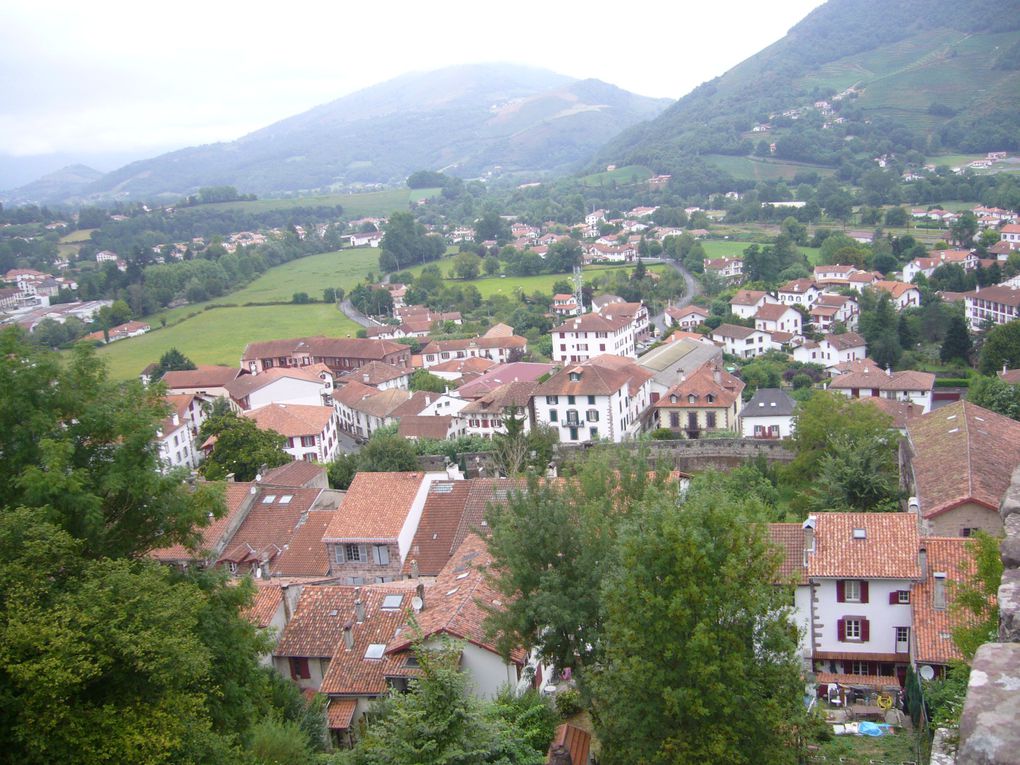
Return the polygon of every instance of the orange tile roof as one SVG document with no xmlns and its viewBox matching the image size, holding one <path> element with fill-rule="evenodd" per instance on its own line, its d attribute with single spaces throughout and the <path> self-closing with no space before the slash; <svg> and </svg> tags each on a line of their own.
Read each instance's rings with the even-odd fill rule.
<svg viewBox="0 0 1020 765">
<path fill-rule="evenodd" d="M 758 308 L 757 312 L 755 313 L 754 318 L 769 321 L 776 321 L 780 319 L 789 311 L 798 312 L 790 306 L 785 304 L 780 304 L 766 303 Z"/>
<path fill-rule="evenodd" d="M 262 484 L 267 485 L 298 488 L 302 487 L 309 488 L 308 484 L 314 481 L 322 481 L 325 477 L 326 469 L 323 465 L 302 460 L 294 460 L 283 465 L 269 470 L 262 478 Z"/>
<path fill-rule="evenodd" d="M 799 584 L 808 584 L 807 571 L 803 564 L 804 532 L 801 523 L 769 523 L 768 530 L 770 541 L 779 548 L 783 554 L 783 559 L 778 572 L 779 576 L 779 584 L 793 581 Z"/>
<path fill-rule="evenodd" d="M 357 588 L 349 586 L 314 585 L 303 588 L 291 619 L 287 624 L 273 653 L 278 656 L 291 657 L 332 657 L 342 640 L 343 625 L 354 621 L 354 603 Z"/>
<path fill-rule="evenodd" d="M 880 280 L 874 282 L 871 286 L 875 289 L 881 290 L 889 293 L 892 297 L 897 299 L 910 290 L 918 290 L 915 286 L 911 284 L 897 281 Z"/>
<path fill-rule="evenodd" d="M 952 603 L 954 583 L 965 581 L 972 575 L 975 569 L 973 557 L 969 548 L 973 543 L 973 539 L 928 537 L 922 541 L 927 555 L 927 575 L 917 584 L 913 585 L 911 597 L 914 636 L 917 661 L 938 664 L 946 664 L 953 660 L 964 660 L 952 639 L 952 629 L 972 621 L 963 613 L 952 610 Z M 934 609 L 934 575 L 937 572 L 946 574 L 946 589 L 947 607 L 943 609 Z"/>
<path fill-rule="evenodd" d="M 320 497 L 321 489 L 276 488 L 263 486 L 258 491 L 251 509 L 230 540 L 220 557 L 220 561 L 238 563 L 272 561 L 271 568 L 275 573 L 284 576 L 323 575 L 328 572 L 328 564 L 319 566 L 317 570 L 305 570 L 309 567 L 303 564 L 300 571 L 289 572 L 280 569 L 278 556 L 286 550 L 297 530 L 307 522 L 310 511 Z M 323 545 L 322 557 L 325 564 L 325 549 Z M 327 512 L 320 515 L 331 515 Z"/>
<path fill-rule="evenodd" d="M 286 545 L 272 565 L 273 576 L 293 577 L 316 576 L 325 576 L 329 574 L 330 566 L 327 547 L 323 541 L 323 537 L 336 512 L 332 510 L 313 510 L 302 517 Z"/>
<path fill-rule="evenodd" d="M 326 428 L 330 420 L 334 415 L 333 407 L 297 404 L 270 404 L 259 408 L 243 412 L 243 416 L 253 419 L 261 430 L 274 430 L 286 437 L 295 437 L 321 434 Z"/>
<path fill-rule="evenodd" d="M 808 577 L 814 578 L 889 579 L 917 579 L 920 575 L 918 560 L 919 541 L 918 524 L 915 516 L 907 513 L 858 513 L 825 512 L 816 514 L 815 553 L 808 552 Z M 862 539 L 854 538 L 854 529 L 865 529 L 866 537 Z"/>
<path fill-rule="evenodd" d="M 1020 423 L 966 401 L 958 401 L 908 422 L 908 435 L 912 452 L 911 469 L 923 516 L 929 518 L 967 502 L 974 502 L 996 511 L 1010 481 L 1011 472 L 1020 464 Z"/>
<path fill-rule="evenodd" d="M 741 395 L 745 385 L 741 380 L 710 363 L 706 363 L 697 369 L 682 382 L 672 387 L 653 404 L 653 408 L 727 408 L 733 405 Z M 719 382 L 714 378 L 718 372 Z M 690 396 L 694 396 L 694 402 L 689 400 Z M 712 396 L 713 400 L 709 401 L 707 396 Z"/>
<path fill-rule="evenodd" d="M 571 317 L 561 325 L 550 330 L 551 334 L 575 332 L 615 332 L 631 323 L 630 317 L 624 315 L 604 316 L 597 313 L 588 313 L 575 317 Z"/>
<path fill-rule="evenodd" d="M 247 511 L 252 496 L 250 490 L 256 484 L 247 482 L 224 482 L 224 499 L 226 511 L 222 517 L 213 520 L 206 526 L 199 529 L 200 539 L 197 547 L 197 551 L 209 551 L 225 541 L 223 537 L 227 530 L 236 526 L 238 517 Z M 162 562 L 189 561 L 201 556 L 181 545 L 151 550 L 149 556 Z"/>
<path fill-rule="evenodd" d="M 403 573 L 410 576 L 412 569 L 411 560 L 417 561 L 419 576 L 436 576 L 448 562 L 453 551 L 458 528 L 464 515 L 473 482 L 480 479 L 454 481 L 439 481 L 431 484 L 420 520 L 403 568 Z"/>
<path fill-rule="evenodd" d="M 256 579 L 256 591 L 251 605 L 244 611 L 244 617 L 256 626 L 264 629 L 269 627 L 271 622 L 282 602 L 282 590 L 279 584 L 263 582 Z"/>
<path fill-rule="evenodd" d="M 627 385 L 629 393 L 633 396 L 642 385 L 653 377 L 651 373 L 636 364 L 632 360 L 605 354 L 591 359 L 585 362 L 565 367 L 535 388 L 534 395 L 611 395 Z M 571 380 L 571 374 L 580 374 L 580 380 Z"/>
<path fill-rule="evenodd" d="M 453 419 L 452 415 L 406 415 L 400 418 L 397 434 L 403 438 L 446 440 L 450 435 Z"/>
<path fill-rule="evenodd" d="M 879 688 L 899 686 L 899 682 L 895 676 L 864 675 L 857 675 L 841 673 L 820 672 L 815 673 L 816 683 L 821 684 L 834 684 L 850 686 L 865 686 Z"/>
<path fill-rule="evenodd" d="M 535 382 L 512 382 L 504 384 L 469 403 L 461 410 L 460 415 L 477 414 L 501 414 L 509 407 L 526 408 L 537 385 Z"/>
<path fill-rule="evenodd" d="M 432 341 L 421 352 L 426 355 L 448 352 L 465 351 L 471 349 L 524 348 L 527 344 L 526 338 L 512 335 L 511 336 L 491 337 L 485 336 L 473 338 L 449 340 L 442 340 Z"/>
<path fill-rule="evenodd" d="M 461 359 L 454 359 L 434 365 L 428 369 L 431 372 L 450 372 L 471 373 L 483 373 L 497 366 L 497 362 L 485 357 L 480 357 L 474 356 Z"/>
<path fill-rule="evenodd" d="M 758 303 L 763 298 L 769 293 L 763 291 L 742 289 L 735 293 L 730 302 L 731 305 L 745 305 L 752 306 Z"/>
<path fill-rule="evenodd" d="M 424 638 L 443 633 L 464 640 L 498 654 L 494 643 L 486 634 L 484 626 L 488 607 L 498 607 L 502 605 L 501 597 L 486 580 L 485 571 L 492 561 L 484 539 L 471 533 L 457 549 L 425 595 L 425 607 L 416 617 Z M 392 638 L 387 645 L 387 654 L 408 650 L 415 638 L 413 631 L 405 630 Z M 515 663 L 524 664 L 524 651 L 514 651 L 510 657 Z"/>
<path fill-rule="evenodd" d="M 227 383 L 243 375 L 243 370 L 234 367 L 222 366 L 200 365 L 194 370 L 184 370 L 167 372 L 162 379 L 169 389 L 182 388 L 221 387 Z"/>
<path fill-rule="evenodd" d="M 323 385 L 323 379 L 310 367 L 278 367 L 269 369 L 257 375 L 242 375 L 228 382 L 223 386 L 232 398 L 239 401 L 252 393 L 270 385 L 281 379 L 293 379 L 313 383 L 317 386 Z M 323 365 L 314 365 L 318 367 Z"/>
<path fill-rule="evenodd" d="M 340 381 L 356 381 L 365 385 L 374 386 L 410 375 L 411 369 L 398 367 L 379 361 L 372 361 L 367 364 L 342 375 Z"/>
<path fill-rule="evenodd" d="M 407 517 L 424 477 L 423 472 L 384 472 L 374 473 L 358 472 L 353 480 L 341 505 L 324 537 L 328 540 L 343 541 L 367 541 L 396 539 Z"/>
<path fill-rule="evenodd" d="M 342 699 L 334 698 L 329 701 L 327 712 L 328 727 L 332 730 L 345 730 L 349 728 L 357 705 L 356 699 Z"/>
</svg>

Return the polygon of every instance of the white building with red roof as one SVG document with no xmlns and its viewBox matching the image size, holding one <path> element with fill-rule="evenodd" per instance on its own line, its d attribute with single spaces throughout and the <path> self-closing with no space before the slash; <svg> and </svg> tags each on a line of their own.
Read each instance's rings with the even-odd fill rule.
<svg viewBox="0 0 1020 765">
<path fill-rule="evenodd" d="M 339 452 L 339 420 L 333 406 L 279 403 L 266 405 L 256 409 L 244 411 L 242 415 L 255 421 L 260 429 L 274 431 L 285 437 L 283 448 L 293 459 L 317 462 L 331 462 Z"/>
<path fill-rule="evenodd" d="M 787 304 L 768 304 L 761 305 L 754 315 L 756 329 L 770 333 L 780 332 L 795 335 L 800 335 L 802 331 L 802 316 L 797 310 Z"/>
<path fill-rule="evenodd" d="M 613 354 L 623 356 L 636 357 L 634 325 L 630 316 L 614 314 L 608 309 L 605 314 L 589 313 L 571 318 L 563 324 L 551 330 L 552 344 L 552 357 L 555 362 L 572 363 L 583 362 L 602 354 Z"/>
<path fill-rule="evenodd" d="M 673 325 L 684 331 L 690 331 L 703 323 L 709 317 L 710 312 L 706 309 L 696 305 L 690 305 L 682 308 L 676 307 L 669 307 L 665 310 L 665 314 Z"/>
<path fill-rule="evenodd" d="M 730 308 L 733 315 L 744 319 L 753 317 L 759 308 L 767 304 L 778 305 L 780 301 L 767 292 L 759 290 L 751 290 L 743 289 L 736 292 L 730 301 Z"/>
</svg>

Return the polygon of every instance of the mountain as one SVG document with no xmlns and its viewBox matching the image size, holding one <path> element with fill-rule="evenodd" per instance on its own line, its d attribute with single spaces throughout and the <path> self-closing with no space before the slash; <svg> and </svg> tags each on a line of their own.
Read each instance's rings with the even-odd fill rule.
<svg viewBox="0 0 1020 765">
<path fill-rule="evenodd" d="M 466 178 L 493 172 L 551 172 L 576 168 L 604 143 L 625 128 L 658 115 L 671 101 L 638 96 L 597 80 L 575 80 L 540 69 L 496 64 L 453 67 L 433 72 L 409 74 L 322 105 L 233 141 L 184 149 L 127 165 L 110 173 L 84 189 L 86 196 L 143 199 L 161 195 L 178 197 L 204 186 L 232 185 L 244 194 L 336 188 L 350 184 L 400 182 L 413 171 L 430 168 Z"/>
<path fill-rule="evenodd" d="M 985 0 L 830 0 L 793 27 L 784 38 L 715 79 L 698 87 L 655 119 L 631 128 L 607 144 L 588 166 L 646 164 L 661 170 L 683 166 L 684 159 L 699 155 L 745 155 L 768 152 L 768 143 L 776 143 L 779 158 L 835 166 L 845 159 L 846 136 L 888 138 L 900 152 L 911 148 L 930 153 L 948 149 L 970 152 L 1020 149 L 1020 2 Z M 831 118 L 844 117 L 835 131 L 829 119 L 810 113 L 814 103 L 841 94 Z M 763 150 L 752 127 L 765 124 L 770 134 Z"/>
<path fill-rule="evenodd" d="M 80 194 L 83 190 L 103 177 L 103 173 L 85 165 L 73 164 L 47 174 L 32 182 L 21 187 L 13 192 L 5 193 L 2 198 L 16 203 L 23 202 L 32 202 L 59 199 Z"/>
</svg>

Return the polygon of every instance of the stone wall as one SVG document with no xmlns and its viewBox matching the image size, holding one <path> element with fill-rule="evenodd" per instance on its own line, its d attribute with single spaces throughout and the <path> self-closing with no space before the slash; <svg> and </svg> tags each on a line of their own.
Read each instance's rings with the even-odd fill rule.
<svg viewBox="0 0 1020 765">
<path fill-rule="evenodd" d="M 733 438 L 729 439 L 688 439 L 661 441 L 657 440 L 617 443 L 613 448 L 623 448 L 633 451 L 645 450 L 653 464 L 665 460 L 668 465 L 684 472 L 695 472 L 708 469 L 729 470 L 740 466 L 749 460 L 762 456 L 770 463 L 791 461 L 796 454 L 783 442 L 778 440 Z M 598 444 L 560 444 L 557 448 L 558 460 L 568 460 L 590 449 L 598 448 Z"/>
<path fill-rule="evenodd" d="M 1020 467 L 1013 471 L 1011 483 L 999 508 L 1005 531 L 1005 538 L 1001 546 L 1004 571 L 997 597 L 1000 611 L 999 642 L 985 644 L 979 648 L 973 660 L 966 699 L 960 723 L 960 744 L 956 765 L 1015 765 L 1020 762 Z"/>
</svg>

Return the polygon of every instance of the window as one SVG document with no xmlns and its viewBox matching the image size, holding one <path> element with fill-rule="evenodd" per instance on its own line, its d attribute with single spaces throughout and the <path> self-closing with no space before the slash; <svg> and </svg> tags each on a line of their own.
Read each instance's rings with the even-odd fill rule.
<svg viewBox="0 0 1020 765">
<path fill-rule="evenodd" d="M 716 427 L 716 412 L 706 412 L 706 427 L 712 429 Z"/>
<path fill-rule="evenodd" d="M 578 428 L 574 427 L 570 427 L 569 432 L 570 430 L 570 440 L 575 441 L 578 439 Z"/>
<path fill-rule="evenodd" d="M 845 629 L 845 640 L 861 640 L 861 619 L 848 619 L 844 621 Z"/>
<path fill-rule="evenodd" d="M 386 644 L 370 644 L 366 650 L 365 657 L 367 659 L 381 659 L 385 652 Z"/>
<path fill-rule="evenodd" d="M 593 439 L 597 439 L 599 436 L 598 428 L 596 427 L 590 427 L 589 429 L 590 437 Z"/>
<path fill-rule="evenodd" d="M 590 405 L 595 405 L 596 401 L 594 395 L 589 395 L 587 398 L 587 403 Z"/>
<path fill-rule="evenodd" d="M 549 422 L 558 422 L 558 411 L 552 408 L 549 412 Z"/>
<path fill-rule="evenodd" d="M 960 536 L 963 537 L 970 537 L 978 530 L 973 527 L 965 527 L 961 529 Z"/>
<path fill-rule="evenodd" d="M 384 544 L 373 545 L 373 560 L 378 565 L 388 565 L 390 561 L 388 546 Z"/>
<path fill-rule="evenodd" d="M 579 424 L 579 415 L 577 410 L 567 410 L 566 415 L 568 425 L 575 426 Z"/>
<path fill-rule="evenodd" d="M 853 675 L 870 675 L 870 663 L 863 661 L 851 661 L 847 663 L 847 673 Z"/>
<path fill-rule="evenodd" d="M 568 395 L 568 405 L 575 405 L 576 401 L 576 399 L 574 395 Z"/>
<path fill-rule="evenodd" d="M 909 627 L 895 627 L 895 634 L 897 646 L 909 644 Z"/>
<path fill-rule="evenodd" d="M 891 594 L 890 602 L 897 604 L 910 604 L 910 590 L 899 590 Z M 893 600 L 893 595 L 896 599 Z"/>
<path fill-rule="evenodd" d="M 586 418 L 588 422 L 599 422 L 599 414 L 598 410 L 594 409 L 589 409 L 586 413 Z"/>
<path fill-rule="evenodd" d="M 553 395 L 551 396 L 546 396 L 546 403 L 550 405 L 554 405 L 558 404 L 558 396 Z"/>
<path fill-rule="evenodd" d="M 338 564 L 342 564 L 346 561 L 344 549 L 344 546 L 338 545 L 333 548 L 333 562 Z"/>
<path fill-rule="evenodd" d="M 309 679 L 310 675 L 309 663 L 307 658 L 292 657 L 289 659 L 290 671 L 292 680 Z"/>
<path fill-rule="evenodd" d="M 840 580 L 836 582 L 837 598 L 837 602 L 850 602 L 869 603 L 869 590 L 867 581 L 857 580 Z"/>
<path fill-rule="evenodd" d="M 346 560 L 352 562 L 356 562 L 365 560 L 365 553 L 363 545 L 353 544 L 347 544 L 344 546 L 345 550 Z"/>
<path fill-rule="evenodd" d="M 678 429 L 680 426 L 679 417 L 679 413 L 673 411 L 670 415 L 670 424 L 671 428 Z"/>
<path fill-rule="evenodd" d="M 315 447 L 315 436 L 301 436 L 301 445 L 304 447 Z"/>
</svg>

